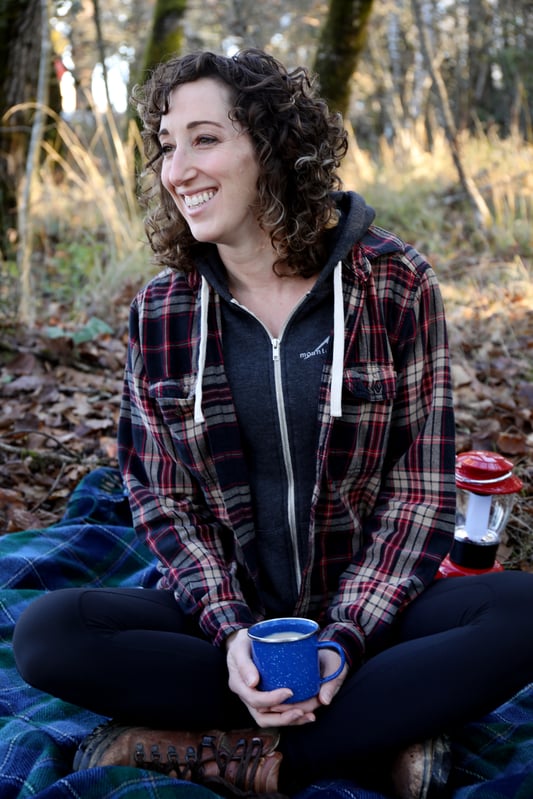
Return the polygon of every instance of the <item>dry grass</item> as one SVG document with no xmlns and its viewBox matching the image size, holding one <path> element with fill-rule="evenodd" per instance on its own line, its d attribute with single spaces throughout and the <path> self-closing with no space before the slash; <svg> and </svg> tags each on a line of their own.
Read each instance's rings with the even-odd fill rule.
<svg viewBox="0 0 533 799">
<path fill-rule="evenodd" d="M 431 153 L 421 147 L 416 139 L 404 140 L 401 147 L 395 148 L 383 143 L 379 161 L 372 160 L 353 145 L 343 175 L 347 187 L 359 191 L 376 210 L 378 224 L 391 229 L 413 244 L 426 256 L 437 272 L 445 299 L 450 320 L 478 318 L 487 322 L 498 315 L 509 336 L 513 336 L 513 319 L 533 309 L 533 146 L 513 139 L 500 140 L 493 134 L 486 136 L 480 134 L 477 138 L 465 138 L 462 143 L 463 160 L 491 210 L 492 220 L 490 227 L 484 232 L 475 227 L 469 205 L 459 186 L 449 151 L 444 138 L 437 140 Z"/>
<path fill-rule="evenodd" d="M 379 212 L 379 224 L 403 232 L 404 237 L 428 254 L 435 253 L 438 264 L 455 267 L 462 256 L 466 265 L 482 253 L 508 260 L 516 257 L 529 258 L 533 257 L 533 145 L 511 138 L 502 141 L 493 134 L 462 138 L 461 149 L 466 169 L 482 193 L 492 215 L 491 225 L 484 234 L 474 227 L 470 208 L 458 182 L 448 146 L 443 136 L 437 138 L 430 153 L 416 137 L 405 134 L 400 145 L 392 146 L 382 141 L 379 160 L 372 160 L 367 153 L 359 151 L 353 140 L 343 173 L 346 185 L 359 191 Z"/>
<path fill-rule="evenodd" d="M 38 178 L 34 184 L 31 209 L 33 236 L 32 299 L 40 320 L 70 307 L 70 316 L 82 320 L 94 312 L 106 316 L 112 311 L 113 299 L 128 282 L 136 283 L 147 270 L 148 259 L 143 228 L 136 195 L 136 164 L 140 158 L 141 142 L 137 127 L 131 120 L 126 131 L 120 131 L 112 114 L 93 113 L 69 123 L 50 109 L 46 109 L 50 128 L 54 130 L 55 140 L 53 146 L 48 139 L 42 143 L 43 155 Z M 5 307 L 13 309 L 20 304 L 20 286 L 16 287 L 12 280 L 3 280 Z M 5 297 L 6 283 L 11 288 L 14 298 Z M 11 264 L 3 264 L 4 271 L 13 269 Z M 13 111 L 27 106 L 17 106 Z"/>
</svg>

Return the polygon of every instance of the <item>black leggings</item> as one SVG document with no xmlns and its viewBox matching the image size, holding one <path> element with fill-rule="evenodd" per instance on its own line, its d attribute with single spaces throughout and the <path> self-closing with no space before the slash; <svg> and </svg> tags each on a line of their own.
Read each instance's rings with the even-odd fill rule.
<svg viewBox="0 0 533 799">
<path fill-rule="evenodd" d="M 496 707 L 533 679 L 533 575 L 520 572 L 502 573 L 438 580 L 405 610 L 393 627 L 394 640 L 348 677 L 332 705 L 318 710 L 316 722 L 299 727 L 283 728 L 281 745 L 285 768 L 305 779 L 353 774 L 355 763 L 370 762 L 375 755 L 393 751 L 468 722 Z M 54 591 L 35 600 L 25 611 L 16 626 L 13 644 L 17 666 L 24 679 L 35 687 L 100 714 L 132 723 L 187 729 L 214 728 L 228 729 L 254 726 L 244 705 L 228 689 L 225 654 L 202 638 L 179 609 L 171 593 L 154 590 L 113 588 L 93 589 L 74 588 Z"/>
</svg>

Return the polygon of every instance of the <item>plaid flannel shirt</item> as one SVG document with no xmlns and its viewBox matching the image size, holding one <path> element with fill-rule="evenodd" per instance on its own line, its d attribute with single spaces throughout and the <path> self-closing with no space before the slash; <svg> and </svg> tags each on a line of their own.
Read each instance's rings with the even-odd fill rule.
<svg viewBox="0 0 533 799">
<path fill-rule="evenodd" d="M 322 625 L 322 636 L 335 639 L 344 647 L 351 665 L 363 661 L 367 642 L 388 628 L 400 610 L 432 581 L 453 540 L 455 514 L 454 423 L 445 317 L 440 292 L 432 269 L 418 252 L 387 232 L 373 225 L 344 261 L 342 271 L 345 324 L 342 418 L 329 416 L 331 357 L 324 367 L 318 405 L 320 432 L 309 531 L 309 558 L 304 567 L 300 595 L 293 613 L 315 618 Z M 232 631 L 251 625 L 263 615 L 254 585 L 257 568 L 251 498 L 234 405 L 225 372 L 218 295 L 211 290 L 202 404 L 205 423 L 195 423 L 193 410 L 200 339 L 200 277 L 166 270 L 140 291 L 131 306 L 130 340 L 119 429 L 119 461 L 129 491 L 135 527 L 157 558 L 162 575 L 160 586 L 173 591 L 182 609 L 195 618 L 204 634 L 219 646 Z"/>
</svg>

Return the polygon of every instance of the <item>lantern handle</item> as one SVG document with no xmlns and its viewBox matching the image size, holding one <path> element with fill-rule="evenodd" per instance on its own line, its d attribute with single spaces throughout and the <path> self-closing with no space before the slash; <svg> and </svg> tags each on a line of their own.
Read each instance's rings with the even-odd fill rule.
<svg viewBox="0 0 533 799">
<path fill-rule="evenodd" d="M 463 475 L 456 471 L 456 481 L 457 479 L 464 483 L 482 485 L 497 483 L 501 482 L 508 479 L 508 478 L 512 477 L 512 471 L 510 471 L 505 474 L 504 475 L 489 479 L 478 480 L 471 478 L 467 478 Z"/>
</svg>

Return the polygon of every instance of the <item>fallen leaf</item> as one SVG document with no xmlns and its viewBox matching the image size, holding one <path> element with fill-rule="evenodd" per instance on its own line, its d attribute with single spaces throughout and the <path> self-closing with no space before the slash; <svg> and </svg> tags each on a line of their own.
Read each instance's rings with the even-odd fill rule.
<svg viewBox="0 0 533 799">
<path fill-rule="evenodd" d="M 523 434 L 517 433 L 502 433 L 498 436 L 497 441 L 498 448 L 503 454 L 510 455 L 520 455 L 527 452 L 527 447 L 526 438 Z"/>
</svg>

